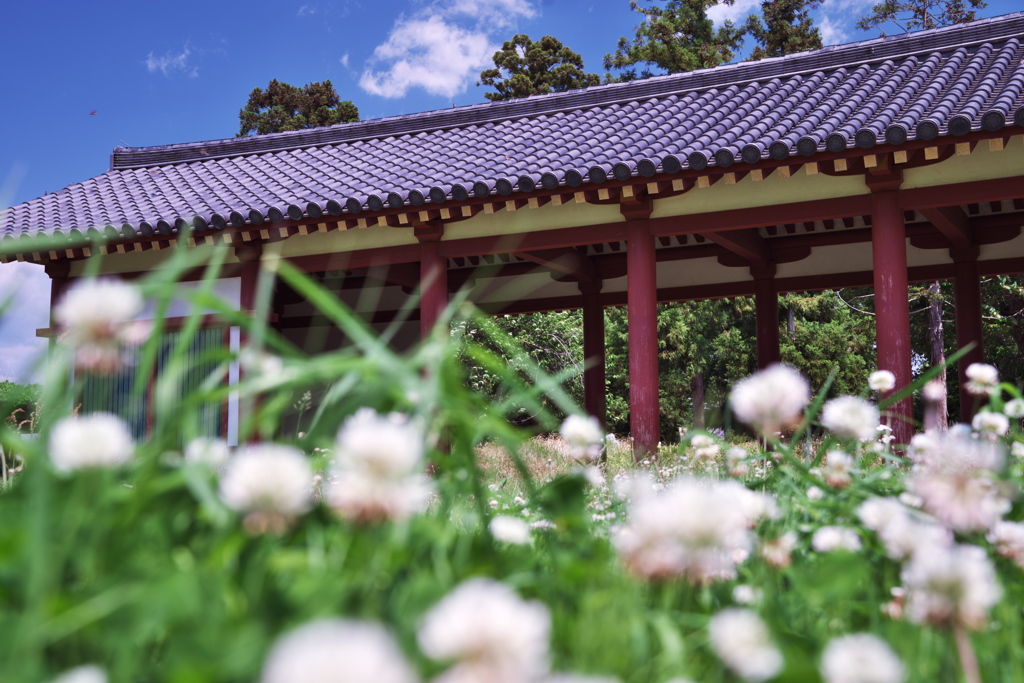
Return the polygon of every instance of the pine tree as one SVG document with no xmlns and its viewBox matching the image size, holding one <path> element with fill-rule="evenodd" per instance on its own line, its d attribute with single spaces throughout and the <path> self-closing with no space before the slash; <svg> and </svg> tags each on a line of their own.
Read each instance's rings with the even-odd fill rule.
<svg viewBox="0 0 1024 683">
<path fill-rule="evenodd" d="M 750 55 L 750 60 L 757 60 L 821 48 L 822 41 L 819 29 L 813 25 L 813 20 L 809 14 L 809 10 L 819 7 L 822 0 L 766 0 L 761 4 L 763 20 L 754 15 L 749 16 L 745 26 L 746 30 L 758 43 Z"/>
<path fill-rule="evenodd" d="M 517 34 L 510 40 L 503 43 L 502 48 L 492 56 L 496 68 L 484 70 L 477 85 L 493 86 L 497 92 L 484 94 L 488 100 L 497 101 L 576 89 L 599 84 L 600 80 L 596 74 L 585 73 L 582 57 L 551 36 L 544 36 L 534 43 L 527 34 Z"/>
<path fill-rule="evenodd" d="M 351 102 L 341 100 L 330 80 L 310 83 L 301 88 L 275 80 L 270 81 L 266 90 L 257 87 L 251 92 L 247 104 L 239 112 L 240 128 L 238 137 L 304 129 L 359 121 L 359 109 Z"/>
<path fill-rule="evenodd" d="M 646 0 L 651 6 L 641 7 L 637 0 L 632 0 L 629 6 L 643 17 L 632 41 L 622 36 L 614 54 L 605 54 L 604 65 L 606 69 L 616 69 L 621 72 L 616 76 L 610 74 L 605 78 L 610 81 L 635 79 L 663 73 L 678 73 L 713 67 L 731 61 L 742 44 L 744 29 L 728 21 L 717 30 L 707 15 L 708 9 L 719 4 L 719 0 Z M 727 4 L 732 5 L 734 0 L 720 0 Z M 637 72 L 636 65 L 646 64 Z"/>
<path fill-rule="evenodd" d="M 988 4 L 983 0 L 886 0 L 872 7 L 871 14 L 862 17 L 857 23 L 859 29 L 870 30 L 892 22 L 903 31 L 919 29 L 927 29 L 973 21 L 976 17 L 976 10 L 984 9 Z"/>
</svg>

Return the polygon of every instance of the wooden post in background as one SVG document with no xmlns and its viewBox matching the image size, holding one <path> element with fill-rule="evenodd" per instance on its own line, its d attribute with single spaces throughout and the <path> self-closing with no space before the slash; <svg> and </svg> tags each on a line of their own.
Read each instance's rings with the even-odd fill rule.
<svg viewBox="0 0 1024 683">
<path fill-rule="evenodd" d="M 871 199 L 873 271 L 875 299 L 878 368 L 894 372 L 897 392 L 912 382 L 906 239 L 904 218 L 898 192 L 893 189 L 872 192 Z M 907 444 L 913 434 L 912 398 L 908 397 L 889 407 L 891 418 L 888 422 L 893 431 L 896 443 Z"/>
<path fill-rule="evenodd" d="M 649 205 L 645 216 L 627 215 L 626 233 L 627 243 L 627 290 L 630 404 L 630 418 L 634 460 L 641 460 L 655 453 L 660 439 L 660 417 L 658 363 L 657 320 L 656 260 L 654 239 L 649 230 Z"/>
<path fill-rule="evenodd" d="M 606 426 L 606 408 L 605 331 L 604 310 L 600 298 L 601 284 L 598 280 L 596 284 L 580 285 L 580 290 L 583 296 L 583 333 L 584 371 L 583 375 L 584 391 L 584 408 L 589 415 L 596 417 L 602 426 Z"/>
<path fill-rule="evenodd" d="M 765 266 L 752 266 L 750 270 L 755 282 L 756 336 L 757 362 L 759 370 L 780 361 L 779 315 L 778 294 L 774 287 L 775 264 L 770 263 Z"/>
<path fill-rule="evenodd" d="M 413 231 L 420 244 L 420 330 L 422 341 L 427 338 L 442 315 L 448 303 L 447 270 L 447 260 L 440 252 L 440 242 L 443 235 L 443 224 L 437 221 L 416 226 Z"/>
<path fill-rule="evenodd" d="M 973 249 L 951 249 L 950 253 L 955 263 L 955 294 L 957 347 L 962 348 L 973 343 L 974 347 L 958 360 L 958 372 L 961 422 L 970 423 L 973 417 L 976 397 L 965 390 L 967 380 L 966 371 L 970 364 L 984 362 L 982 313 L 980 285 L 980 277 L 978 269 L 978 247 L 974 245 Z"/>
</svg>

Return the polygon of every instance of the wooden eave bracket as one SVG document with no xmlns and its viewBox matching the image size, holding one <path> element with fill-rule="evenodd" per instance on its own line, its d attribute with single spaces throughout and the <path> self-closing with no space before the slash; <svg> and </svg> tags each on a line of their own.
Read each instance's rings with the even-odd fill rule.
<svg viewBox="0 0 1024 683">
<path fill-rule="evenodd" d="M 881 157 L 875 166 L 867 168 L 864 176 L 867 187 L 873 192 L 898 190 L 903 182 L 903 165 L 894 165 L 889 154 Z"/>
<path fill-rule="evenodd" d="M 351 274 L 397 286 L 414 289 L 420 285 L 420 263 L 405 263 L 403 264 L 393 264 L 386 266 L 346 269 Z"/>
<path fill-rule="evenodd" d="M 44 265 L 44 271 L 51 279 L 68 277 L 70 274 L 71 259 L 60 259 L 58 260 L 51 260 Z"/>
<path fill-rule="evenodd" d="M 586 286 L 600 281 L 600 277 L 592 260 L 576 248 L 565 248 L 563 249 L 552 249 L 518 252 L 518 255 L 527 260 L 542 266 L 554 272 L 570 278 Z"/>
<path fill-rule="evenodd" d="M 619 201 L 620 212 L 627 221 L 640 220 L 648 220 L 653 212 L 653 200 L 645 193 L 635 195 L 632 199 L 626 200 Z"/>
<path fill-rule="evenodd" d="M 419 242 L 437 242 L 442 239 L 444 232 L 444 223 L 438 219 L 425 222 L 419 222 L 414 224 L 414 235 Z"/>
<path fill-rule="evenodd" d="M 769 246 L 766 240 L 761 236 L 756 228 L 748 228 L 748 229 L 701 233 L 706 238 L 742 258 L 753 267 L 759 267 L 766 266 L 772 259 Z"/>
<path fill-rule="evenodd" d="M 955 249 L 968 249 L 974 244 L 974 233 L 970 219 L 964 211 L 957 206 L 918 209 L 918 211 L 948 239 Z"/>
</svg>

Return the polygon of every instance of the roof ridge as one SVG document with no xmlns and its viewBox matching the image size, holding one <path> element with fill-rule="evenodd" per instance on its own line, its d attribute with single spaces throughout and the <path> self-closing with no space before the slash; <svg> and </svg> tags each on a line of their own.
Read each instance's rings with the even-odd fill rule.
<svg viewBox="0 0 1024 683">
<path fill-rule="evenodd" d="M 111 170 L 141 168 L 286 151 L 363 140 L 377 139 L 526 118 L 682 94 L 688 92 L 832 70 L 1021 36 L 1024 32 L 1024 11 L 963 24 L 883 37 L 757 61 L 741 62 L 679 74 L 673 74 L 506 101 L 481 103 L 456 108 L 388 117 L 347 124 L 255 136 L 145 147 L 115 147 L 111 155 Z"/>
</svg>

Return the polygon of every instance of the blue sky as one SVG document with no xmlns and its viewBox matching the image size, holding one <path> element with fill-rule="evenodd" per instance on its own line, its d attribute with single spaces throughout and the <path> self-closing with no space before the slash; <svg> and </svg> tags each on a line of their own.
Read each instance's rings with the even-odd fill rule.
<svg viewBox="0 0 1024 683">
<path fill-rule="evenodd" d="M 6 30 L 0 45 L 0 85 L 8 103 L 0 109 L 0 209 L 104 172 L 116 145 L 143 146 L 233 137 L 238 127 L 237 113 L 252 90 L 274 78 L 297 85 L 330 78 L 343 99 L 352 99 L 365 119 L 479 103 L 485 90 L 474 83 L 500 43 L 520 31 L 536 38 L 550 33 L 582 55 L 588 70 L 603 74 L 602 56 L 614 49 L 618 37 L 632 35 L 637 19 L 626 0 L 324 0 L 225 2 L 183 0 L 171 3 L 115 2 L 9 2 L 0 13 Z M 0 297 L 20 287 L 16 305 L 0 323 L 0 379 L 22 377 L 39 345 L 33 329 L 45 326 L 49 284 L 39 267 L 0 264 Z M 827 0 L 815 16 L 827 45 L 875 37 L 854 28 L 855 19 L 870 8 L 871 0 Z M 736 0 L 735 4 L 712 9 L 715 20 L 740 20 L 760 4 L 755 0 Z M 1012 0 L 992 1 L 981 16 L 994 16 L 1020 9 Z"/>
</svg>

